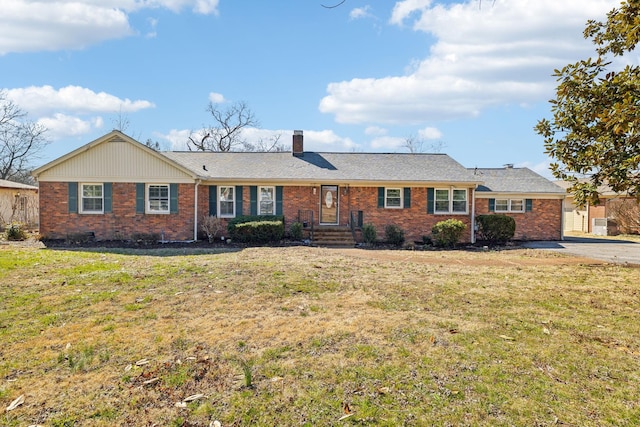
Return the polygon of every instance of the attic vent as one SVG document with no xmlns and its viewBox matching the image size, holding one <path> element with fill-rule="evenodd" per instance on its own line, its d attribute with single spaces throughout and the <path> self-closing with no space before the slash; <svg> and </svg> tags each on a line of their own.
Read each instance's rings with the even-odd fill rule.
<svg viewBox="0 0 640 427">
<path fill-rule="evenodd" d="M 126 142 L 122 137 L 118 136 L 115 136 L 108 140 L 110 141 L 107 142 L 114 143 L 119 143 Z"/>
</svg>

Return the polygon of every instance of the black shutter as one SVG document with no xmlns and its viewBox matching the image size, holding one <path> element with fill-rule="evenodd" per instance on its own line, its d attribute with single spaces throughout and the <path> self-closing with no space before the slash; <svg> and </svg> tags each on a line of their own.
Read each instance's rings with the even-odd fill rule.
<svg viewBox="0 0 640 427">
<path fill-rule="evenodd" d="M 169 192 L 170 198 L 170 213 L 178 213 L 178 184 L 170 184 L 170 188 Z"/>
<path fill-rule="evenodd" d="M 434 214 L 434 188 L 427 188 L 427 213 L 430 214 Z"/>
<path fill-rule="evenodd" d="M 143 183 L 136 183 L 136 213 L 143 214 L 145 213 L 145 184 Z"/>
<path fill-rule="evenodd" d="M 533 209 L 533 200 L 531 199 L 526 199 L 525 204 L 526 208 L 526 212 L 531 212 Z"/>
<path fill-rule="evenodd" d="M 243 186 L 236 186 L 235 189 L 235 206 L 236 210 L 235 215 L 238 216 L 242 216 L 243 214 Z"/>
<path fill-rule="evenodd" d="M 488 204 L 489 202 L 489 212 L 494 212 L 495 210 L 495 200 L 494 198 L 490 198 Z"/>
<path fill-rule="evenodd" d="M 410 208 L 411 206 L 411 188 L 407 188 L 409 187 L 403 189 L 404 201 L 404 208 Z"/>
<path fill-rule="evenodd" d="M 104 209 L 104 213 L 111 213 L 112 211 L 112 183 L 104 183 L 103 186 Z"/>
<path fill-rule="evenodd" d="M 275 214 L 278 215 L 282 215 L 283 213 L 283 186 L 276 186 L 275 190 L 276 194 L 275 193 L 276 199 Z"/>
<path fill-rule="evenodd" d="M 69 213 L 78 213 L 78 182 L 68 182 L 68 209 Z"/>
<path fill-rule="evenodd" d="M 379 187 L 378 190 L 378 208 L 384 208 L 385 204 L 385 188 L 383 187 Z"/>
<path fill-rule="evenodd" d="M 209 215 L 212 216 L 217 216 L 217 186 L 213 185 L 209 187 Z"/>
<path fill-rule="evenodd" d="M 257 186 L 250 186 L 250 215 L 257 215 Z"/>
</svg>

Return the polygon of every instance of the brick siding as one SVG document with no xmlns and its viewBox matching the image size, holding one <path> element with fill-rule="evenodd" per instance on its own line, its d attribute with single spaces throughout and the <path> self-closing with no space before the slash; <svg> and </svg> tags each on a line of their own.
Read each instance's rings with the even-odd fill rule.
<svg viewBox="0 0 640 427">
<path fill-rule="evenodd" d="M 97 240 L 107 240 L 119 238 L 128 238 L 135 233 L 157 233 L 163 235 L 165 240 L 193 240 L 194 218 L 194 184 L 179 184 L 178 214 L 136 214 L 136 183 L 113 183 L 112 212 L 103 214 L 81 214 L 68 212 L 68 184 L 64 182 L 40 182 L 40 233 L 47 238 L 65 238 L 69 234 L 79 232 L 94 232 Z M 363 223 L 374 224 L 380 238 L 384 238 L 385 226 L 395 224 L 404 230 L 407 242 L 421 241 L 423 236 L 431 234 L 431 229 L 437 222 L 452 218 L 462 221 L 467 227 L 462 240 L 468 242 L 471 238 L 471 215 L 427 214 L 427 188 L 411 187 L 411 207 L 400 209 L 378 208 L 378 187 L 345 187 L 339 187 L 339 225 L 348 225 L 351 211 L 363 211 Z M 533 212 L 511 214 L 516 221 L 516 239 L 528 240 L 561 239 L 561 200 L 545 200 L 533 199 Z M 299 210 L 313 210 L 315 226 L 319 225 L 321 187 L 307 186 L 284 186 L 283 191 L 283 212 L 287 226 L 297 220 Z M 198 220 L 209 215 L 209 186 L 198 185 Z M 243 214 L 248 215 L 250 211 L 250 187 L 245 185 L 243 193 Z M 488 199 L 476 199 L 476 214 L 488 214 Z M 467 198 L 469 213 L 471 209 L 470 191 Z M 204 238 L 202 231 L 198 230 L 199 238 Z"/>
<path fill-rule="evenodd" d="M 560 240 L 562 236 L 561 224 L 562 222 L 562 200 L 558 199 L 532 199 L 532 211 L 520 213 L 503 213 L 506 215 L 513 217 L 516 223 L 514 240 Z M 476 199 L 476 215 L 495 214 L 489 211 L 489 199 Z"/>
<path fill-rule="evenodd" d="M 94 232 L 96 240 L 127 239 L 136 233 L 156 233 L 168 241 L 193 239 L 194 215 L 194 185 L 188 184 L 180 184 L 178 188 L 179 200 L 178 213 L 170 214 L 144 214 L 136 213 L 136 183 L 113 183 L 112 194 L 112 213 L 92 214 L 69 213 L 68 198 L 68 182 L 40 182 L 40 233 L 45 238 L 60 239 L 74 233 Z"/>
</svg>

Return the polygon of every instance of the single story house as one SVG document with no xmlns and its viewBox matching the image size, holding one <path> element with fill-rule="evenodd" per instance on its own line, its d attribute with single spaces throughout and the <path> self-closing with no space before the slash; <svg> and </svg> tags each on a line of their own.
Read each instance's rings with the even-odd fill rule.
<svg viewBox="0 0 640 427">
<path fill-rule="evenodd" d="M 113 131 L 35 170 L 34 174 L 40 185 L 40 234 L 46 238 L 64 238 L 71 233 L 87 232 L 105 240 L 127 237 L 135 233 L 157 233 L 165 241 L 197 240 L 202 234 L 198 223 L 209 214 L 224 219 L 245 215 L 283 215 L 287 225 L 297 221 L 316 227 L 348 228 L 366 223 L 374 225 L 381 237 L 387 224 L 395 224 L 403 229 L 408 241 L 421 240 L 423 235 L 429 235 L 434 224 L 449 218 L 459 219 L 467 225 L 466 241 L 475 242 L 475 214 L 490 211 L 489 198 L 495 198 L 494 211 L 501 212 L 503 197 L 523 200 L 520 212 L 515 201 L 506 212 L 517 216 L 520 237 L 530 239 L 561 239 L 561 205 L 564 193 L 551 194 L 536 187 L 519 187 L 507 192 L 503 187 L 482 186 L 489 176 L 466 168 L 445 154 L 381 153 L 325 153 L 304 151 L 303 131 L 293 131 L 292 152 L 158 152 L 118 131 Z M 545 180 L 527 169 L 513 169 L 508 173 L 525 175 L 525 180 L 535 175 L 537 180 Z"/>
<path fill-rule="evenodd" d="M 37 224 L 38 218 L 38 187 L 24 184 L 7 180 L 0 179 L 0 227 L 4 228 L 5 225 L 14 222 L 18 222 L 33 226 Z"/>
<path fill-rule="evenodd" d="M 635 198 L 614 192 L 608 185 L 602 185 L 597 189 L 601 203 L 597 204 L 588 203 L 581 207 L 576 204 L 572 193 L 567 193 L 564 211 L 564 227 L 566 232 L 577 232 L 598 235 L 615 235 L 621 233 L 640 233 L 640 204 Z M 555 181 L 555 183 L 567 192 L 572 183 L 565 181 Z"/>
</svg>

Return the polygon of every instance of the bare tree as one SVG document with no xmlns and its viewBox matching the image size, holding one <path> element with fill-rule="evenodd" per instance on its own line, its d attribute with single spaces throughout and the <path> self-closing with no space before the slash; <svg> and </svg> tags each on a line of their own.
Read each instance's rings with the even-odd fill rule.
<svg viewBox="0 0 640 427">
<path fill-rule="evenodd" d="M 280 143 L 281 134 L 277 134 L 267 139 L 261 139 L 255 143 L 246 142 L 248 141 L 243 142 L 243 147 L 244 151 L 261 152 L 279 152 L 288 151 L 289 148 L 282 143 Z"/>
<path fill-rule="evenodd" d="M 130 121 L 128 115 L 122 111 L 122 106 L 121 104 L 118 112 L 117 112 L 115 117 L 112 120 L 113 129 L 121 132 L 126 133 L 130 125 Z"/>
<path fill-rule="evenodd" d="M 247 127 L 257 127 L 259 124 L 253 113 L 245 102 L 237 102 L 223 110 L 219 104 L 209 103 L 207 110 L 214 119 L 215 124 L 206 128 L 199 132 L 192 132 L 187 143 L 189 150 L 196 151 L 207 151 L 222 152 L 233 151 L 243 146 L 245 142 L 242 138 L 242 130 Z"/>
<path fill-rule="evenodd" d="M 39 123 L 27 121 L 27 113 L 9 99 L 8 101 L 6 92 L 0 90 L 0 179 L 15 179 L 24 178 L 29 172 L 31 166 L 30 162 L 37 158 L 48 142 L 45 136 L 47 129 Z"/>
<path fill-rule="evenodd" d="M 406 137 L 402 147 L 406 148 L 410 153 L 424 153 L 422 152 L 440 153 L 446 146 L 445 142 L 440 141 L 428 144 L 427 145 L 423 138 L 414 135 L 410 135 Z"/>
</svg>

